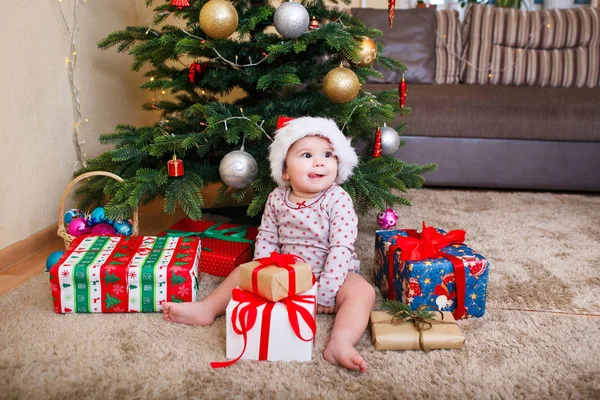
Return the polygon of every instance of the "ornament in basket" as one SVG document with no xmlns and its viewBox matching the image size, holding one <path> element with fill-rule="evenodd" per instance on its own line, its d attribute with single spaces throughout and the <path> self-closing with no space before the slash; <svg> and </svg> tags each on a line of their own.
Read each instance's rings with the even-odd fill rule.
<svg viewBox="0 0 600 400">
<path fill-rule="evenodd" d="M 63 192 L 59 207 L 58 218 L 58 236 L 63 238 L 66 248 L 68 248 L 75 237 L 86 234 L 103 235 L 121 235 L 125 236 L 138 235 L 139 231 L 138 220 L 138 210 L 136 209 L 133 213 L 131 221 L 125 220 L 111 220 L 106 217 L 104 211 L 104 207 L 97 207 L 88 215 L 78 209 L 71 209 L 65 213 L 64 208 L 65 202 L 68 195 L 72 188 L 81 180 L 95 176 L 107 176 L 119 182 L 123 182 L 122 178 L 112 173 L 104 171 L 93 171 L 81 175 L 72 180 Z"/>
</svg>

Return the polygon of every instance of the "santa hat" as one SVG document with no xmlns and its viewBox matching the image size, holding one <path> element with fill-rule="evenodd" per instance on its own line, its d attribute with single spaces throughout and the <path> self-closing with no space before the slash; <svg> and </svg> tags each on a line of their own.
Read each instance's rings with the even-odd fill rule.
<svg viewBox="0 0 600 400">
<path fill-rule="evenodd" d="M 353 169 L 358 163 L 358 157 L 348 138 L 341 132 L 334 121 L 330 119 L 314 117 L 304 117 L 292 119 L 281 116 L 277 123 L 277 129 L 274 140 L 270 147 L 270 152 L 269 157 L 272 177 L 277 184 L 282 187 L 289 186 L 289 182 L 283 179 L 283 169 L 288 150 L 297 141 L 308 136 L 319 136 L 325 138 L 330 142 L 338 162 L 338 173 L 335 182 L 340 184 L 346 181 L 352 174 Z"/>
</svg>

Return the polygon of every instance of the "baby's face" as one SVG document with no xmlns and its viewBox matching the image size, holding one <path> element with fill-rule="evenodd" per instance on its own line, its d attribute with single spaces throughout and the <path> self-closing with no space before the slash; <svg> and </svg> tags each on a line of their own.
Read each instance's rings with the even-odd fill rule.
<svg viewBox="0 0 600 400">
<path fill-rule="evenodd" d="M 332 185 L 337 177 L 338 165 L 337 159 L 333 153 L 333 149 L 329 141 L 321 137 L 315 136 L 309 136 L 301 139 L 294 143 L 289 149 L 286 158 L 286 167 L 283 172 L 283 178 L 289 181 L 294 194 L 299 197 L 306 198 L 310 198 L 315 196 Z"/>
</svg>

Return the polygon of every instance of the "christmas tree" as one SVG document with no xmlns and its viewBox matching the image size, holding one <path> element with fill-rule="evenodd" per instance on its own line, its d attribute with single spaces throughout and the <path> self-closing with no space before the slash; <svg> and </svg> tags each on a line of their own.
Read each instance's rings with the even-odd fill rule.
<svg viewBox="0 0 600 400">
<path fill-rule="evenodd" d="M 172 94 L 172 99 L 155 101 L 142 105 L 145 110 L 160 112 L 161 120 L 153 126 L 139 127 L 118 124 L 114 132 L 100 135 L 100 141 L 115 148 L 89 160 L 77 174 L 98 170 L 110 171 L 124 178 L 122 183 L 103 177 L 93 178 L 78 190 L 82 207 L 87 208 L 108 196 L 106 211 L 112 217 L 127 218 L 133 209 L 158 197 L 163 197 L 165 213 L 173 213 L 179 204 L 190 218 L 199 219 L 203 205 L 202 188 L 209 183 L 223 182 L 218 194 L 220 200 L 229 195 L 240 202 L 252 195 L 247 212 L 250 216 L 259 215 L 275 184 L 270 176 L 267 153 L 279 117 L 319 116 L 334 119 L 355 146 L 362 142 L 361 160 L 352 177 L 343 186 L 353 198 L 358 212 L 410 202 L 397 193 L 421 186 L 424 180 L 421 175 L 434 169 L 434 165 L 406 164 L 390 155 L 381 155 L 381 143 L 374 144 L 375 133 L 383 123 L 393 121 L 399 112 L 408 113 L 410 108 L 401 108 L 398 90 L 370 93 L 358 89 L 368 76 L 382 76 L 371 65 L 375 54 L 378 63 L 386 68 L 401 71 L 405 69 L 399 61 L 381 56 L 382 47 L 375 49 L 371 38 L 382 35 L 381 31 L 366 27 L 360 20 L 337 8 L 327 7 L 323 0 L 284 3 L 276 8 L 266 0 L 170 0 L 158 6 L 147 0 L 145 5 L 155 7 L 152 26 L 135 26 L 111 33 L 97 45 L 103 50 L 117 45 L 119 53 L 127 51 L 134 57 L 133 70 L 149 67 L 143 89 Z M 226 155 L 235 161 L 233 171 L 218 170 Z M 233 101 L 222 100 L 237 87 L 245 94 Z"/>
</svg>

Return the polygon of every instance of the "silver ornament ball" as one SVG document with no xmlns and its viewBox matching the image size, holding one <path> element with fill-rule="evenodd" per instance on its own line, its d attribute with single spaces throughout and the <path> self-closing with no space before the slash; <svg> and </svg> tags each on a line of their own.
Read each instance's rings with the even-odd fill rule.
<svg viewBox="0 0 600 400">
<path fill-rule="evenodd" d="M 291 39 L 299 37 L 307 31 L 310 20 L 309 14 L 305 7 L 301 4 L 296 2 L 290 1 L 291 2 L 282 3 L 275 12 L 274 17 L 274 24 L 277 31 L 280 34 L 286 39 Z"/>
<path fill-rule="evenodd" d="M 248 153 L 242 150 L 235 150 L 225 155 L 220 163 L 219 172 L 221 178 L 225 184 L 234 189 L 244 189 L 248 187 L 254 179 L 258 171 L 258 167 L 254 158 Z"/>
<path fill-rule="evenodd" d="M 397 151 L 400 146 L 401 141 L 400 136 L 395 130 L 389 127 L 384 125 L 381 131 L 381 136 L 382 154 L 387 155 L 393 155 Z"/>
</svg>

